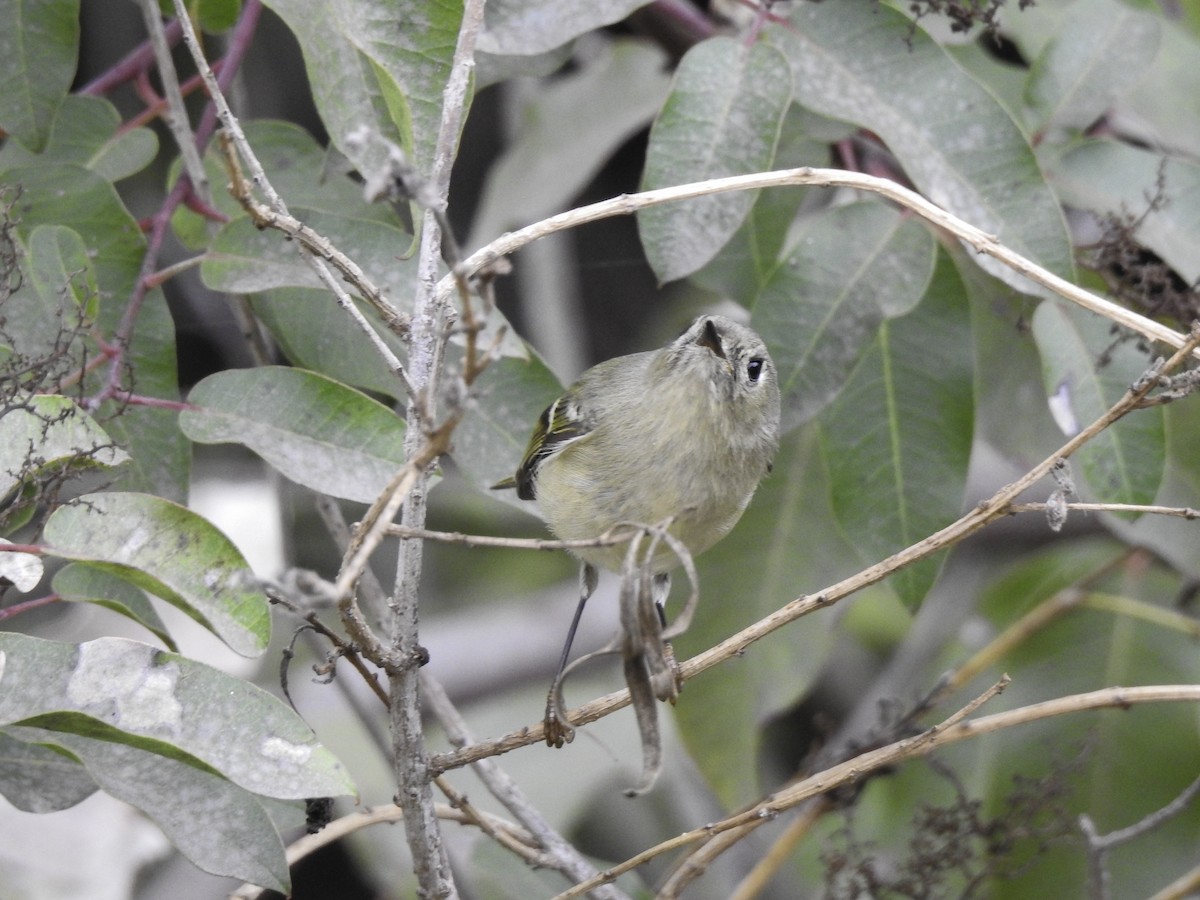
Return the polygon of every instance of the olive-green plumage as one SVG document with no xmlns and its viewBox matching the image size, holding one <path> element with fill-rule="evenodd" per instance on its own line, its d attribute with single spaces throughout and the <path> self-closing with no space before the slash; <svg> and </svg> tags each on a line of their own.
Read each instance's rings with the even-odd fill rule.
<svg viewBox="0 0 1200 900">
<path fill-rule="evenodd" d="M 780 405 L 776 371 L 763 342 L 754 331 L 722 316 L 699 317 L 684 334 L 662 349 L 615 358 L 591 368 L 541 416 L 517 473 L 495 487 L 516 487 L 522 499 L 536 499 L 551 530 L 562 539 L 590 539 L 621 523 L 655 524 L 675 515 L 671 531 L 696 556 L 724 536 L 737 522 L 770 464 L 778 445 Z M 577 550 L 585 564 L 619 570 L 625 546 Z M 673 569 L 678 562 L 667 546 L 661 545 L 651 565 L 656 573 Z"/>
</svg>

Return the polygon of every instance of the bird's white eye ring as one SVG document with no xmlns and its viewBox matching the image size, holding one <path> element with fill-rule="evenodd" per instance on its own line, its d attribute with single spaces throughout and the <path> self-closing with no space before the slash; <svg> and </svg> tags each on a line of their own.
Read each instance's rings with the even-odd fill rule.
<svg viewBox="0 0 1200 900">
<path fill-rule="evenodd" d="M 761 376 L 763 369 L 764 362 L 762 358 L 754 357 L 748 361 L 746 370 L 748 378 L 752 382 L 757 382 Z"/>
</svg>

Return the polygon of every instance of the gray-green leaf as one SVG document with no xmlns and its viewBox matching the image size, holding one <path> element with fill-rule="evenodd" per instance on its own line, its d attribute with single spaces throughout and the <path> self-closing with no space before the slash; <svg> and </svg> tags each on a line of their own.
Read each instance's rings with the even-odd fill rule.
<svg viewBox="0 0 1200 900">
<path fill-rule="evenodd" d="M 531 55 L 546 52 L 590 31 L 622 20 L 635 10 L 648 4 L 651 0 L 490 0 L 485 7 L 485 26 L 478 39 L 478 48 L 487 53 L 513 55 Z"/>
<path fill-rule="evenodd" d="M 193 440 L 205 443 L 235 442 L 247 445 L 291 480 L 331 496 L 371 503 L 405 462 L 403 421 L 387 407 L 353 389 L 315 373 L 283 367 L 262 367 L 253 369 L 226 371 L 210 376 L 195 387 L 189 399 L 194 408 L 181 413 L 180 427 Z"/>
<path fill-rule="evenodd" d="M 213 632 L 238 653 L 255 657 L 265 650 L 270 634 L 268 603 L 246 561 L 230 540 L 208 521 L 184 507 L 151 495 L 116 492 L 89 494 L 57 509 L 47 522 L 43 536 L 54 555 L 86 562 L 114 573 L 180 608 Z"/>
<path fill-rule="evenodd" d="M 46 753 L 59 746 L 81 760 L 87 773 L 110 795 L 143 811 L 161 828 L 171 843 L 199 868 L 213 874 L 231 877 L 287 893 L 290 883 L 283 843 L 271 820 L 255 796 L 217 774 L 187 761 L 153 753 L 115 741 L 36 728 L 14 727 L 11 732 L 26 740 L 41 742 Z"/>
<path fill-rule="evenodd" d="M 713 38 L 696 45 L 685 55 L 676 72 L 671 93 L 652 129 L 642 184 L 644 190 L 770 169 L 773 160 L 783 118 L 792 98 L 791 76 L 787 61 L 777 49 L 761 41 L 746 45 L 731 38 Z M 708 262 L 735 233 L 753 205 L 758 193 L 741 191 L 718 194 L 644 209 L 638 214 L 638 227 L 648 260 L 661 282 L 685 277 Z"/>
<path fill-rule="evenodd" d="M 784 50 L 795 74 L 795 98 L 806 106 L 829 117 L 853 122 L 880 135 L 922 194 L 963 219 L 998 236 L 1009 247 L 1066 278 L 1073 278 L 1074 267 L 1069 238 L 1057 199 L 1045 183 L 1031 149 L 1017 124 L 995 97 L 955 63 L 952 57 L 904 16 L 882 4 L 859 3 L 796 3 L 788 28 L 769 25 L 765 33 Z M 1022 291 L 1035 290 L 1027 280 L 988 258 L 978 257 L 981 267 Z"/>
<path fill-rule="evenodd" d="M 68 92 L 75 71 L 79 34 L 79 0 L 11 0 L 0 5 L 0 129 L 19 138 L 34 150 L 41 150 L 56 109 Z"/>
<path fill-rule="evenodd" d="M 113 467 L 129 459 L 128 454 L 114 444 L 104 430 L 69 398 L 59 395 L 35 395 L 25 398 L 24 404 L 11 409 L 0 418 L 0 497 L 5 496 L 22 481 L 50 467 L 69 463 L 73 465 Z"/>
<path fill-rule="evenodd" d="M 117 638 L 102 638 L 78 645 L 0 632 L 0 686 L 0 725 L 27 725 L 116 743 L 153 755 L 213 770 L 246 790 L 269 797 L 293 799 L 351 794 L 354 787 L 341 763 L 317 741 L 310 728 L 284 703 L 252 684 L 195 661 L 138 642 Z"/>
<path fill-rule="evenodd" d="M 15 736 L 10 729 L 0 728 L 0 794 L 16 807 L 26 812 L 45 813 L 68 809 L 97 791 L 97 785 L 80 763 L 67 754 L 36 743 L 29 743 Z"/>
<path fill-rule="evenodd" d="M 961 513 L 973 434 L 973 346 L 968 305 L 962 283 L 944 253 L 923 302 L 909 315 L 883 322 L 876 339 L 853 372 L 839 397 L 822 415 L 824 449 L 832 486 L 833 506 L 843 532 L 867 562 L 876 562 L 949 524 Z M 889 582 L 909 608 L 916 608 L 935 581 L 942 560 L 928 558 L 895 574 Z"/>
<path fill-rule="evenodd" d="M 935 244 L 927 229 L 895 209 L 871 201 L 830 209 L 806 219 L 796 235 L 791 252 L 777 266 L 753 304 L 753 325 L 766 341 L 779 372 L 785 430 L 800 424 L 816 415 L 841 389 L 850 371 L 884 319 L 906 313 L 918 304 L 932 278 L 936 259 Z"/>
<path fill-rule="evenodd" d="M 149 630 L 170 649 L 177 652 L 177 648 L 160 617 L 142 590 L 133 584 L 111 572 L 82 563 L 70 563 L 55 573 L 52 582 L 52 589 L 67 601 L 92 603 L 107 608 L 136 622 Z"/>
<path fill-rule="evenodd" d="M 1025 94 L 1031 112 L 1028 122 L 1035 132 L 1051 126 L 1082 129 L 1090 125 L 1108 110 L 1114 99 L 1136 84 L 1154 58 L 1159 45 L 1160 29 L 1156 17 L 1114 0 L 1080 0 L 1071 6 L 1061 30 L 1045 49 L 1031 68 Z"/>
</svg>

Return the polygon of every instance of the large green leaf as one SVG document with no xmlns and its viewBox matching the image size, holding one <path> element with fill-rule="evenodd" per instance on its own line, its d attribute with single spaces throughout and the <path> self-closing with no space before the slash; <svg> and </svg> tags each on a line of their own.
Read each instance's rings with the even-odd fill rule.
<svg viewBox="0 0 1200 900">
<path fill-rule="evenodd" d="M 1056 303 L 1042 303 L 1034 313 L 1033 331 L 1042 359 L 1043 375 L 1047 392 L 1074 420 L 1064 429 L 1072 435 L 1098 418 L 1146 371 L 1151 362 L 1133 340 L 1115 342 L 1109 321 L 1074 307 Z M 1166 438 L 1161 407 L 1133 412 L 1087 443 L 1076 457 L 1091 499 L 1112 503 L 1148 504 L 1154 500 L 1163 476 Z"/>
<path fill-rule="evenodd" d="M 850 371 L 884 319 L 906 313 L 918 304 L 932 278 L 936 256 L 934 241 L 926 228 L 893 208 L 874 202 L 864 202 L 830 209 L 805 219 L 796 233 L 792 251 L 777 264 L 753 303 L 753 325 L 765 339 L 779 373 L 785 430 L 815 416 L 839 392 Z"/>
<path fill-rule="evenodd" d="M 117 638 L 102 638 L 77 645 L 0 632 L 4 691 L 0 691 L 0 725 L 26 725 L 113 743 L 220 775 L 250 792 L 286 800 L 351 794 L 354 787 L 340 762 L 318 742 L 311 730 L 287 705 L 252 684 L 195 661 L 133 641 Z"/>
<path fill-rule="evenodd" d="M 314 373 L 282 366 L 220 372 L 197 384 L 189 399 L 194 408 L 181 414 L 180 426 L 191 439 L 204 443 L 236 442 L 247 445 L 290 479 L 327 495 L 369 503 L 375 500 L 405 461 L 403 421 L 384 405 L 351 388 Z"/>
<path fill-rule="evenodd" d="M 24 405 L 8 410 L 0 419 L 0 497 L 5 496 L 21 482 L 48 468 L 68 464 L 80 466 L 115 466 L 129 459 L 128 454 L 114 445 L 104 430 L 69 398 L 58 395 L 37 395 L 28 397 Z"/>
<path fill-rule="evenodd" d="M 1033 64 L 1026 89 L 1026 99 L 1031 109 L 1029 123 L 1036 132 L 1052 126 L 1079 129 L 1086 128 L 1107 111 L 1115 98 L 1136 84 L 1157 52 L 1160 32 L 1158 20 L 1152 14 L 1138 11 L 1116 0 L 1081 0 L 1071 6 L 1061 30 Z"/>
<path fill-rule="evenodd" d="M 644 190 L 769 169 L 772 165 L 782 122 L 792 96 L 787 60 L 773 46 L 760 42 L 747 44 L 723 37 L 706 40 L 692 48 L 679 64 L 667 103 L 652 127 L 642 184 Z M 651 267 L 662 282 L 684 277 L 707 263 L 739 228 L 754 203 L 756 192 L 731 192 L 643 209 L 638 216 L 639 233 Z"/>
<path fill-rule="evenodd" d="M 1157 57 L 1142 69 L 1142 77 L 1137 86 L 1127 93 L 1118 109 L 1123 125 L 1132 125 L 1150 146 L 1165 148 L 1195 158 L 1200 155 L 1200 68 L 1194 63 L 1200 55 L 1200 36 L 1177 21 L 1165 17 L 1160 20 L 1161 42 Z"/>
<path fill-rule="evenodd" d="M 368 178 L 386 171 L 388 164 L 388 145 L 404 146 L 406 137 L 402 125 L 391 120 L 378 77 L 368 57 L 349 38 L 342 20 L 353 15 L 348 1 L 314 4 L 298 0 L 271 0 L 267 5 L 283 19 L 300 43 L 315 104 L 333 143 Z M 401 17 L 393 15 L 394 34 L 399 37 Z"/>
<path fill-rule="evenodd" d="M 359 327 L 335 301 L 329 291 L 300 288 L 282 288 L 253 295 L 251 304 L 257 318 L 267 327 L 289 361 L 296 366 L 312 370 L 340 382 L 397 399 L 404 396 L 404 385 L 380 354 L 366 345 L 366 339 Z M 356 301 L 356 306 L 400 360 L 405 360 L 406 348 L 398 336 L 385 327 L 380 317 L 363 301 Z"/>
<path fill-rule="evenodd" d="M 1046 161 L 1052 182 L 1066 203 L 1102 215 L 1139 218 L 1136 238 L 1165 260 L 1188 282 L 1200 280 L 1200 166 L 1114 141 L 1091 141 L 1067 151 L 1056 159 L 1048 153 Z M 1148 212 L 1150 204 L 1157 197 L 1170 199 Z"/>
<path fill-rule="evenodd" d="M 0 792 L 13 806 L 26 812 L 39 813 L 55 812 L 75 805 L 96 792 L 97 785 L 87 772 L 74 758 L 59 751 L 20 739 L 9 729 L 0 727 Z"/>
<path fill-rule="evenodd" d="M 79 34 L 79 0 L 10 0 L 0 5 L 0 129 L 18 138 L 37 151 L 43 146 L 55 111 L 66 95 L 75 73 Z"/>
<path fill-rule="evenodd" d="M 956 64 L 950 55 L 900 13 L 880 4 L 838 3 L 797 3 L 786 27 L 769 25 L 764 33 L 785 52 L 794 74 L 796 100 L 823 115 L 852 122 L 877 134 L 894 154 L 919 191 L 954 214 L 999 237 L 1009 247 L 1070 280 L 1074 270 L 1070 243 L 1058 201 L 1043 180 L 1030 146 L 1017 124 L 993 95 Z M 1024 291 L 1034 290 L 1029 282 L 986 257 L 976 257 L 982 267 Z"/>
<path fill-rule="evenodd" d="M 90 494 L 57 509 L 45 525 L 44 538 L 54 555 L 81 561 L 109 571 L 174 604 L 214 632 L 236 652 L 255 657 L 265 650 L 271 632 L 267 599 L 238 549 L 212 524 L 186 508 L 152 495 L 115 492 Z"/>
<path fill-rule="evenodd" d="M 963 285 L 948 258 L 943 253 L 925 299 L 911 314 L 885 322 L 835 402 L 822 413 L 824 451 L 831 475 L 833 506 L 840 528 L 866 562 L 876 562 L 949 524 L 961 514 L 973 433 L 973 347 L 968 304 Z M 934 582 L 943 560 L 934 558 L 906 567 L 889 580 L 905 604 L 915 609 Z"/>
<path fill-rule="evenodd" d="M 689 277 L 689 282 L 751 307 L 765 284 L 778 270 L 780 253 L 793 245 L 790 232 L 809 190 L 798 185 L 763 189 L 740 227 L 708 264 Z M 824 119 L 794 103 L 785 115 L 773 165 L 778 169 L 826 166 L 829 160 L 829 145 L 852 136 L 853 126 Z"/>
<path fill-rule="evenodd" d="M 143 811 L 161 828 L 171 843 L 198 867 L 212 874 L 228 876 L 287 893 L 290 883 L 284 847 L 272 821 L 255 795 L 180 754 L 176 757 L 146 752 L 141 748 L 104 738 L 38 728 L 14 727 L 9 730 L 22 740 L 37 741 L 40 749 L 61 748 L 81 760 L 86 772 L 110 795 Z"/>
<path fill-rule="evenodd" d="M 429 175 L 440 123 L 443 92 L 448 77 L 462 13 L 460 0 L 424 4 L 415 0 L 353 2 L 345 0 L 315 5 L 301 0 L 271 0 L 270 7 L 281 16 L 300 42 L 316 104 L 332 140 L 370 182 L 390 172 L 388 143 L 403 147 L 420 174 Z"/>
<path fill-rule="evenodd" d="M 240 216 L 224 226 L 213 241 L 201 267 L 201 273 L 206 285 L 214 290 L 236 293 L 252 293 L 283 287 L 302 287 L 328 290 L 292 240 L 278 230 L 258 228 L 248 216 Z M 415 273 L 415 261 L 402 261 L 398 258 L 411 242 L 402 230 L 382 222 L 293 206 L 292 215 L 332 242 L 359 266 L 386 297 L 397 298 L 411 296 L 410 281 Z M 409 306 L 396 300 L 398 306 Z M 335 303 L 330 293 L 328 302 Z"/>
<path fill-rule="evenodd" d="M 26 249 L 38 225 L 65 225 L 80 236 L 100 294 L 95 324 L 98 335 L 110 339 L 124 316 L 136 284 L 146 247 L 136 220 L 129 214 L 112 184 L 93 171 L 75 165 L 37 164 L 0 172 L 0 181 L 20 187 L 22 193 L 14 213 L 18 218 L 18 238 Z M 109 401 L 97 413 L 109 434 L 130 453 L 131 461 L 120 473 L 120 487 L 149 490 L 176 500 L 185 496 L 190 456 L 171 410 L 141 405 L 125 405 Z M 34 359 L 49 356 L 64 339 L 72 338 L 71 360 L 78 362 L 85 353 L 93 359 L 103 354 L 89 332 L 84 332 L 76 304 L 60 296 L 54 309 L 47 306 L 55 292 L 37 290 L 32 278 L 26 278 L 19 290 L 5 301 L 5 326 L 23 354 Z M 150 290 L 140 306 L 125 361 L 136 376 L 136 393 L 162 400 L 178 399 L 174 325 L 160 289 Z M 97 391 L 107 382 L 108 366 L 99 366 L 85 382 L 85 391 Z"/>
</svg>

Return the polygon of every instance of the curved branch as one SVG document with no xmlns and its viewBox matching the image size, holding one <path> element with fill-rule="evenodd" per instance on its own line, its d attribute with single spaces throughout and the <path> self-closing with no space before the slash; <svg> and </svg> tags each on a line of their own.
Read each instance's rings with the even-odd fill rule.
<svg viewBox="0 0 1200 900">
<path fill-rule="evenodd" d="M 843 170 L 806 167 L 729 177 L 620 196 L 555 215 L 514 232 L 504 234 L 464 260 L 458 274 L 468 276 L 487 267 L 524 246 L 550 234 L 606 218 L 630 214 L 655 205 L 719 193 L 793 185 L 852 188 L 877 193 L 913 211 L 932 224 L 958 237 L 978 252 L 991 256 L 1036 284 L 1148 338 L 1178 348 L 1186 342 L 1186 336 L 1075 285 L 1001 244 L 998 238 L 941 209 L 921 195 L 890 180 Z M 445 299 L 453 289 L 454 279 L 448 275 L 438 283 L 438 297 Z"/>
</svg>

